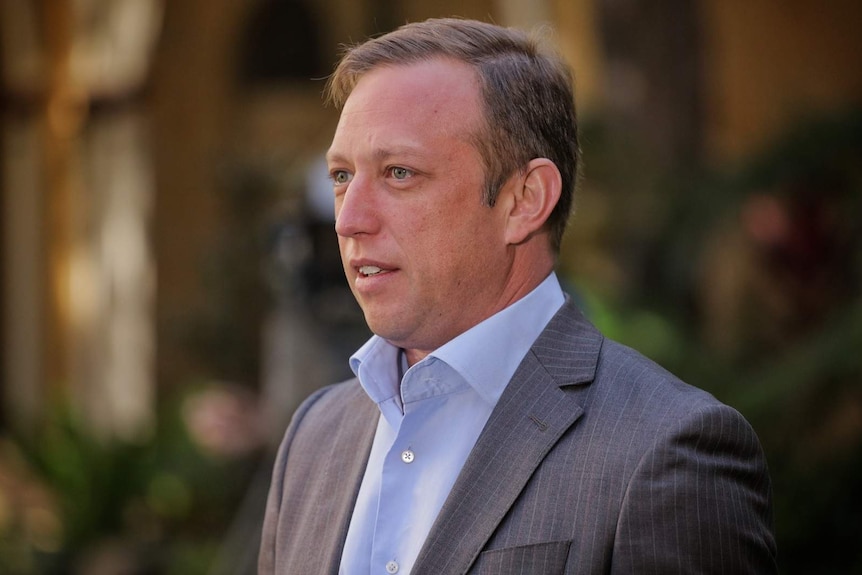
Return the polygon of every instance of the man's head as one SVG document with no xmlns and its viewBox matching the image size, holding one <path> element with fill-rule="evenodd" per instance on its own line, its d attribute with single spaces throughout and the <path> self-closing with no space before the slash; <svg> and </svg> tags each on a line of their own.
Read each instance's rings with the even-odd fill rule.
<svg viewBox="0 0 862 575">
<path fill-rule="evenodd" d="M 551 272 L 571 199 L 576 153 L 574 114 L 568 77 L 561 68 L 536 54 L 521 34 L 478 23 L 447 19 L 409 26 L 354 49 L 343 60 L 331 82 L 331 96 L 343 110 L 326 158 L 335 193 L 336 230 L 346 277 L 372 331 L 403 349 L 411 363 L 525 296 Z"/>
<path fill-rule="evenodd" d="M 328 99 L 341 108 L 361 77 L 379 66 L 406 65 L 441 57 L 464 62 L 476 72 L 480 87 L 485 122 L 475 135 L 474 144 L 481 155 L 485 170 L 484 201 L 492 207 L 502 186 L 513 173 L 524 169 L 529 161 L 536 158 L 548 158 L 558 167 L 562 180 L 560 200 L 548 219 L 552 248 L 557 252 L 572 208 L 574 189 L 578 171 L 579 151 L 571 75 L 567 66 L 555 55 L 544 53 L 536 41 L 520 31 L 476 21 L 455 19 L 434 19 L 408 24 L 390 33 L 350 48 L 339 63 L 327 86 Z"/>
</svg>

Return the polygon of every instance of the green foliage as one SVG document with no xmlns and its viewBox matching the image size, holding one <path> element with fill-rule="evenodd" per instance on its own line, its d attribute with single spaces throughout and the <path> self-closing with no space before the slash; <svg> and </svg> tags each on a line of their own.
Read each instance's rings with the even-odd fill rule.
<svg viewBox="0 0 862 575">
<path fill-rule="evenodd" d="M 8 521 L 0 526 L 0 572 L 12 575 L 48 575 L 68 573 L 206 573 L 215 556 L 219 542 L 245 490 L 256 461 L 252 454 L 239 458 L 215 457 L 194 442 L 183 419 L 182 399 L 163 405 L 158 426 L 150 436 L 134 442 L 100 436 L 66 404 L 56 406 L 44 427 L 33 436 L 5 442 L 5 452 L 0 455 L 0 469 L 7 468 L 20 476 L 19 489 L 38 489 L 42 496 L 37 502 L 30 496 L 9 503 Z M 16 497 L 13 489 L 5 489 L 6 498 Z M 42 516 L 41 525 L 32 518 Z"/>
</svg>

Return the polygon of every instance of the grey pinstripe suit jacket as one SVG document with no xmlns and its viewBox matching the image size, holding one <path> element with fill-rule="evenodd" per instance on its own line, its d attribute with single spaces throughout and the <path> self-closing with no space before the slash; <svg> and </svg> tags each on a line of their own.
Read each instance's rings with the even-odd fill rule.
<svg viewBox="0 0 862 575">
<path fill-rule="evenodd" d="M 416 562 L 412 575 L 482 574 L 715 573 L 771 573 L 776 572 L 769 477 L 759 441 L 743 417 L 704 392 L 688 386 L 636 352 L 604 338 L 569 301 L 539 337 L 509 383 L 447 499 Z M 264 524 L 259 574 L 336 574 L 351 514 L 367 460 L 379 412 L 354 380 L 319 390 L 296 412 L 277 456 Z"/>
</svg>

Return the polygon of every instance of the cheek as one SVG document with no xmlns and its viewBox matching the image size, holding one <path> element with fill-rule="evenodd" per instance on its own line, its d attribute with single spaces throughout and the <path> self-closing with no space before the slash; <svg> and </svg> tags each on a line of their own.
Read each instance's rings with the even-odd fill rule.
<svg viewBox="0 0 862 575">
<path fill-rule="evenodd" d="M 337 243 L 341 260 L 345 268 L 345 271 L 347 271 L 347 261 L 348 255 L 347 240 L 344 238 L 338 237 Z"/>
</svg>

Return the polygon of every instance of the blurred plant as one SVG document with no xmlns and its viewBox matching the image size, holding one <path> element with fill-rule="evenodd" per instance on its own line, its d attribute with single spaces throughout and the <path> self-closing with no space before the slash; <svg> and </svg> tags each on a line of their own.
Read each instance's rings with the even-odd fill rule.
<svg viewBox="0 0 862 575">
<path fill-rule="evenodd" d="M 261 446 L 264 440 L 264 433 L 255 398 L 252 394 L 243 388 L 222 386 L 206 389 L 186 399 L 183 405 L 183 419 L 192 439 L 203 450 L 212 456 L 227 459 L 247 455 Z"/>
<path fill-rule="evenodd" d="M 48 575 L 70 573 L 84 575 L 206 573 L 216 554 L 219 541 L 247 487 L 262 447 L 254 430 L 255 417 L 251 397 L 224 386 L 202 386 L 163 404 L 158 425 L 151 436 L 137 443 L 97 437 L 66 403 L 57 405 L 43 428 L 31 438 L 4 438 L 0 444 L 0 572 L 11 575 Z M 242 442 L 225 441 L 226 436 L 242 436 Z"/>
</svg>

